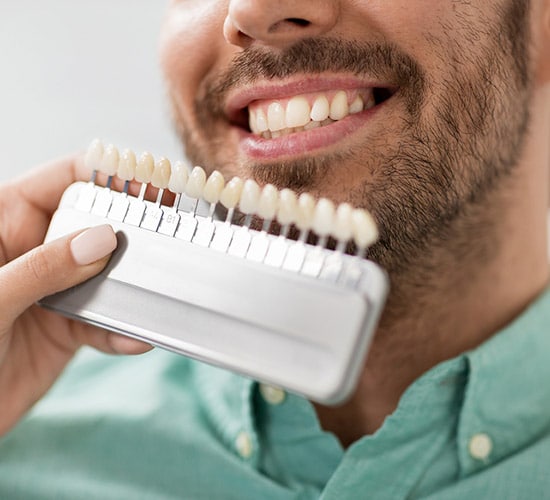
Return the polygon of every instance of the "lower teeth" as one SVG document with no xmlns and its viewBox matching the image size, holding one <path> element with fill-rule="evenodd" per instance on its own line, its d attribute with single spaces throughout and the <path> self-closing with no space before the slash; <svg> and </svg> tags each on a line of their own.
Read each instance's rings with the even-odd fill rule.
<svg viewBox="0 0 550 500">
<path fill-rule="evenodd" d="M 263 139 L 271 139 L 292 134 L 310 130 L 332 124 L 336 121 L 328 118 L 321 122 L 311 121 L 303 127 L 292 128 L 284 129 L 277 131 L 272 131 L 268 130 L 263 132 L 260 134 Z"/>
</svg>

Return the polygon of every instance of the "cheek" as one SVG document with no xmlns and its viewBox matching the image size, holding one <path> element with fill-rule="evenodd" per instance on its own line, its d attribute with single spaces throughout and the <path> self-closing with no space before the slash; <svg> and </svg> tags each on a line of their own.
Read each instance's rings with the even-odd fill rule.
<svg viewBox="0 0 550 500">
<path fill-rule="evenodd" d="M 356 3 L 358 11 L 354 12 L 355 22 L 363 18 L 368 18 L 372 30 L 384 40 L 396 45 L 415 60 L 427 71 L 428 75 L 436 74 L 455 57 L 459 62 L 463 57 L 465 52 L 469 52 L 480 43 L 486 43 L 483 39 L 487 32 L 487 25 L 495 16 L 495 1 L 474 2 L 443 0 L 395 0 L 391 2 L 384 0 L 365 0 Z M 354 30 L 360 36 L 361 28 Z"/>
<path fill-rule="evenodd" d="M 173 1 L 168 11 L 162 28 L 160 42 L 160 63 L 170 93 L 180 107 L 188 108 L 199 91 L 202 84 L 223 61 L 229 58 L 227 46 L 223 37 L 223 25 L 226 9 L 225 2 L 210 0 L 185 0 Z"/>
</svg>

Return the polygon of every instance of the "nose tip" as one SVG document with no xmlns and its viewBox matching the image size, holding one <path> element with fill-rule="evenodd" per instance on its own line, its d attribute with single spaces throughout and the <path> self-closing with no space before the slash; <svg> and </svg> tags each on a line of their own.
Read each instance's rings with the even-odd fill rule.
<svg viewBox="0 0 550 500">
<path fill-rule="evenodd" d="M 229 43 L 245 48 L 255 43 L 277 46 L 285 46 L 304 38 L 319 36 L 330 31 L 337 22 L 338 14 L 337 2 L 330 0 L 282 0 L 278 1 L 260 0 L 230 0 L 228 11 L 224 24 L 224 36 Z"/>
</svg>

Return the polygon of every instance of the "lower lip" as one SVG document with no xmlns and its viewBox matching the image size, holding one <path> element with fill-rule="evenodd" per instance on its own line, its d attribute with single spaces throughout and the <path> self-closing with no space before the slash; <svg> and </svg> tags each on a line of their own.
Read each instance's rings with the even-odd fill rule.
<svg viewBox="0 0 550 500">
<path fill-rule="evenodd" d="M 307 131 L 299 132 L 272 139 L 266 139 L 239 128 L 239 140 L 241 151 L 254 160 L 270 160 L 294 157 L 318 150 L 325 149 L 347 138 L 358 130 L 366 126 L 378 111 L 387 101 L 361 113 L 349 115 L 345 118 L 328 125 Z"/>
</svg>

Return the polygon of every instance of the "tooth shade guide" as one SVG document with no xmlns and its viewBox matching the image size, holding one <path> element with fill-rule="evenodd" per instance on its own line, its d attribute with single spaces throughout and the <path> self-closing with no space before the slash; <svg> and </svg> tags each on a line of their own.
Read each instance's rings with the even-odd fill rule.
<svg viewBox="0 0 550 500">
<path fill-rule="evenodd" d="M 158 212 L 147 211 L 145 227 L 173 236 L 176 231 L 178 218 L 198 217 L 209 224 L 202 226 L 203 244 L 209 237 L 211 228 L 220 227 L 220 222 L 214 222 L 215 209 L 218 203 L 227 209 L 226 226 L 234 231 L 238 225 L 262 238 L 281 236 L 280 242 L 296 239 L 301 243 L 307 244 L 310 252 L 315 243 L 323 253 L 326 249 L 337 254 L 344 254 L 352 238 L 359 255 L 364 255 L 367 249 L 377 239 L 377 231 L 372 217 L 364 210 L 351 208 L 349 204 L 342 204 L 337 207 L 328 199 L 316 199 L 305 193 L 298 199 L 293 191 L 286 189 L 280 191 L 270 184 L 261 187 L 252 180 L 232 179 L 226 184 L 222 175 L 215 170 L 208 178 L 201 167 L 195 167 L 189 176 L 187 168 L 182 162 L 175 163 L 173 168 L 168 160 L 160 158 L 155 164 L 152 154 L 145 152 L 136 163 L 135 180 L 150 178 L 150 185 L 142 180 L 139 198 L 130 197 L 127 217 L 133 220 L 132 224 L 139 225 L 140 212 L 143 208 L 156 206 Z M 94 213 L 103 216 L 110 213 L 113 219 L 118 220 L 125 217 L 126 204 L 118 201 L 118 193 L 96 196 L 100 191 L 94 191 L 81 206 L 86 207 L 96 204 Z M 123 193 L 127 194 L 135 157 L 132 151 L 126 149 L 119 157 L 117 171 L 124 182 Z M 265 240 L 259 239 L 253 243 L 251 254 L 255 260 L 265 260 L 270 256 L 269 251 L 264 251 Z M 107 155 L 102 157 L 103 166 L 113 167 L 112 162 L 119 152 L 112 144 L 106 147 Z M 90 158 L 100 150 L 99 143 L 94 143 L 92 153 L 87 152 L 86 161 L 91 162 Z M 173 214 L 168 222 L 159 226 L 157 222 L 168 213 Z M 209 205 L 197 214 L 199 197 Z M 177 190 L 185 187 L 185 192 L 173 194 L 173 190 L 165 199 L 166 188 Z M 242 256 L 245 252 L 242 244 L 234 252 Z M 240 210 L 237 222 L 232 219 L 237 206 Z M 194 233 L 189 229 L 187 238 L 190 242 Z M 288 239 L 291 227 L 296 229 Z M 279 256 L 276 260 L 280 264 L 283 259 Z M 312 265 L 303 260 L 301 265 Z M 188 194 L 192 194 L 198 198 L 191 198 Z"/>
</svg>

